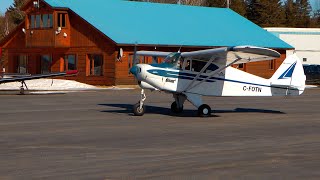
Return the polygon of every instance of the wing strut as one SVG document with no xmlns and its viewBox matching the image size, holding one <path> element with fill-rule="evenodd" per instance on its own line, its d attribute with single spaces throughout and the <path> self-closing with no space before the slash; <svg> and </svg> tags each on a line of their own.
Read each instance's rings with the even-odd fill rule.
<svg viewBox="0 0 320 180">
<path fill-rule="evenodd" d="M 239 57 L 227 65 L 215 71 L 210 75 L 198 83 L 194 85 L 193 84 L 194 81 L 195 83 L 195 79 L 196 81 L 198 77 L 203 73 L 205 69 L 202 69 L 196 77 L 184 91 L 185 92 L 201 84 L 209 79 L 215 75 L 219 73 L 227 68 L 232 65 L 236 63 L 242 59 L 243 58 L 239 58 Z M 208 64 L 209 63 L 205 64 L 208 65 Z M 209 62 L 211 63 L 210 60 Z"/>
</svg>

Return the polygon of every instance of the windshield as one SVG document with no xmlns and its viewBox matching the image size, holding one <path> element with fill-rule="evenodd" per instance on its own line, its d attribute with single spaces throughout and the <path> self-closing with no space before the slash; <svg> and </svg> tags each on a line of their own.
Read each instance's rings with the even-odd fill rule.
<svg viewBox="0 0 320 180">
<path fill-rule="evenodd" d="M 170 53 L 164 60 L 164 61 L 162 62 L 171 64 L 175 64 L 180 60 L 181 54 L 182 53 L 177 52 L 173 52 L 175 53 Z"/>
</svg>

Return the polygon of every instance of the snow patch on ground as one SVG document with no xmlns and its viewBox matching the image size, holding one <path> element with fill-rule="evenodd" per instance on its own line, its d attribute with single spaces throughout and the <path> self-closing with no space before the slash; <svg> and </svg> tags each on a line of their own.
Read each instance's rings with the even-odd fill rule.
<svg viewBox="0 0 320 180">
<path fill-rule="evenodd" d="M 306 88 L 317 88 L 319 86 L 313 85 L 306 85 Z"/>
<path fill-rule="evenodd" d="M 38 79 L 34 80 L 31 80 L 25 81 L 29 90 L 44 91 L 61 91 L 65 90 L 69 91 L 88 90 L 92 90 L 105 89 L 116 90 L 133 89 L 131 88 L 126 88 L 110 87 L 104 88 L 98 87 L 91 85 L 86 84 L 71 80 L 53 79 Z M 19 90 L 22 83 L 18 82 L 10 82 L 12 83 L 8 83 L 0 84 L 0 90 Z"/>
</svg>

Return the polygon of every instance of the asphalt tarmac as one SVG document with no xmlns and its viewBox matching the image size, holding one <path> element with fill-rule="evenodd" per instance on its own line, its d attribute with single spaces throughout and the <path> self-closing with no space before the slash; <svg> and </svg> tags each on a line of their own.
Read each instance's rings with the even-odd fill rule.
<svg viewBox="0 0 320 180">
<path fill-rule="evenodd" d="M 205 98 L 205 103 L 211 105 L 214 115 L 208 118 L 199 118 L 195 109 L 189 102 L 185 104 L 185 111 L 180 115 L 171 114 L 169 108 L 173 99 L 169 94 L 154 92 L 147 92 L 147 113 L 142 117 L 132 116 L 131 105 L 137 102 L 139 98 L 139 90 L 107 91 L 93 91 L 30 95 L 17 95 L 11 92 L 0 92 L 0 180 L 23 179 L 103 179 L 109 180 L 154 179 L 195 180 L 204 179 L 320 179 L 320 89 L 307 89 L 304 95 L 297 97 L 271 97 L 267 98 L 247 97 L 226 98 L 216 97 Z"/>
</svg>

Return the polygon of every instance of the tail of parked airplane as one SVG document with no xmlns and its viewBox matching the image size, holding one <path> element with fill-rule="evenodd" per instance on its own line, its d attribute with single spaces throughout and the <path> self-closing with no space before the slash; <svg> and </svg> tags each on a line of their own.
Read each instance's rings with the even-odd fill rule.
<svg viewBox="0 0 320 180">
<path fill-rule="evenodd" d="M 272 95 L 299 95 L 303 93 L 305 88 L 305 82 L 306 78 L 302 64 L 300 60 L 297 56 L 298 55 L 294 54 L 287 57 L 282 64 L 275 73 L 270 79 L 272 88 Z"/>
</svg>

